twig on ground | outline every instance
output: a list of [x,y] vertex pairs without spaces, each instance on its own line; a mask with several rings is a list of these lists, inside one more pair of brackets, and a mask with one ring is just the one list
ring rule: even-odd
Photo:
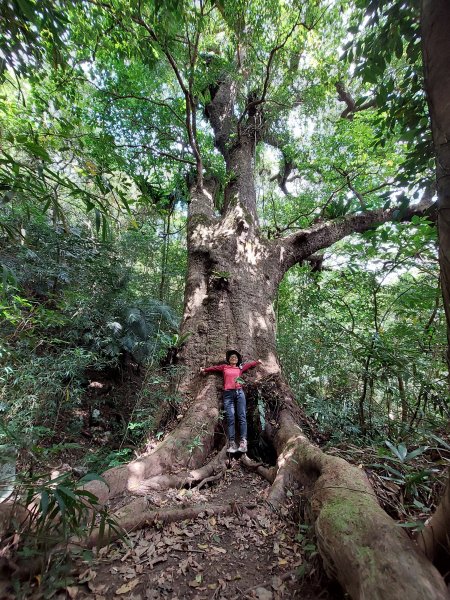
[[[263,587],[268,587],[266,586],[272,587],[272,581],[265,580],[267,581],[262,582],[250,587],[243,591],[240,590],[240,595],[232,598],[232,600],[238,600],[243,597],[247,596],[250,592],[258,588]],[[283,574],[280,578],[282,582],[286,581],[288,579],[292,576],[296,574],[296,568]]]
[[226,469],[221,469],[220,472],[213,476],[207,477],[204,479],[194,488],[198,490],[198,491],[207,483],[219,480],[220,479],[224,476],[225,470]]

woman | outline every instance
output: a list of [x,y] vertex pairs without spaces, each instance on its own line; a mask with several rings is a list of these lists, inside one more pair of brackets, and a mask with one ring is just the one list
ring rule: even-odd
[[[224,379],[223,398],[227,424],[228,440],[229,443],[227,452],[231,453],[240,452],[247,453],[247,431],[246,408],[246,398],[239,379],[242,374],[249,369],[261,364],[261,360],[253,361],[242,365],[242,359],[240,353],[234,350],[227,350],[226,357],[227,364],[223,364],[200,369],[201,374],[217,371],[222,371]],[[239,426],[239,433],[240,443],[238,448],[235,439],[235,413],[236,413]]]

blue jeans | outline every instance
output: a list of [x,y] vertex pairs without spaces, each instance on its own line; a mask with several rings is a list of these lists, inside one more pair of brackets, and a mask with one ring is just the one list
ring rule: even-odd
[[235,414],[236,414],[239,426],[240,440],[247,439],[246,401],[245,395],[242,389],[237,389],[235,390],[224,390],[223,396],[224,404],[224,408],[226,416],[228,437],[229,441],[235,441]]

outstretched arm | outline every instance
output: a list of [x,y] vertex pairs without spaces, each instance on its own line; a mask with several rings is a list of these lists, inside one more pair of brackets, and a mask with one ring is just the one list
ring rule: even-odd
[[260,360],[256,360],[258,361],[252,361],[248,363],[246,363],[242,366],[241,371],[242,373],[260,364],[262,364],[262,361]]
[[205,368],[200,368],[200,372],[201,374],[205,374],[210,372],[219,371],[223,371],[223,370],[226,365],[222,364],[223,365],[217,365]]

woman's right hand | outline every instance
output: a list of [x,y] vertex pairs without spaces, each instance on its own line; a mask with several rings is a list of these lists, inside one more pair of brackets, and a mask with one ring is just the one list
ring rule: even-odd
[[205,374],[205,370],[204,368],[200,368],[199,370],[199,374],[203,375]]

